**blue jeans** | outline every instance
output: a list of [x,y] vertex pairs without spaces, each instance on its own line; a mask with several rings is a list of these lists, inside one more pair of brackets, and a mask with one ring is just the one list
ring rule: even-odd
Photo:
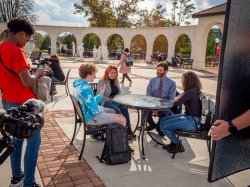
[[[36,183],[35,178],[35,172],[37,161],[39,148],[41,141],[41,136],[40,132],[36,132],[34,136],[31,138],[27,140],[26,153],[25,151],[24,162],[24,185],[25,187],[29,187]],[[23,140],[13,138],[13,143],[16,149],[15,150],[10,156],[11,165],[12,171],[12,176],[15,177],[20,177],[23,173],[21,167],[21,160],[22,154]],[[3,107],[6,111],[12,107],[17,107],[21,105],[9,102],[2,100]]]
[[[175,130],[177,129],[190,131],[188,130],[196,130],[196,124],[191,116],[181,114],[177,114],[179,115],[168,116],[161,119],[160,124],[160,128],[163,133],[172,141],[170,142],[177,144],[177,138],[175,134]],[[196,117],[194,117],[197,123],[199,122],[200,118]]]
[[[52,82],[62,82],[53,76],[52,77]],[[53,83],[52,89],[51,87],[52,91],[54,91],[56,90],[56,87]]]
[[131,127],[131,125],[129,113],[127,108],[126,108],[122,105],[115,103],[114,103],[111,101],[107,101],[104,103],[104,107],[109,108],[115,110],[116,113],[118,114],[122,114],[126,119],[126,127]]
[[159,113],[159,117],[158,121],[156,124],[155,121],[153,119],[152,115],[148,115],[147,120],[147,122],[149,125],[150,126],[153,128],[157,128],[159,123],[158,122],[160,122],[161,119],[172,114],[171,113],[170,111],[160,111]]

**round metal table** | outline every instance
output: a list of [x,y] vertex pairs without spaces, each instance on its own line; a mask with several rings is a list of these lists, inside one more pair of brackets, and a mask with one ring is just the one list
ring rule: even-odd
[[[146,127],[147,121],[147,115],[148,115],[150,111],[164,111],[169,110],[172,106],[173,108],[173,100],[171,100],[159,98],[143,95],[137,94],[129,94],[125,95],[125,94],[114,96],[116,97],[112,99],[112,101],[123,105],[128,108],[136,109],[138,112],[138,121],[137,126],[138,126],[140,130],[139,137],[139,144],[141,148],[143,159],[145,159],[144,142],[144,132]],[[150,137],[159,144],[161,144],[154,138],[149,133]],[[141,113],[139,115],[139,111],[140,109]],[[137,130],[138,128],[134,129]],[[139,123],[140,120],[140,125]]]

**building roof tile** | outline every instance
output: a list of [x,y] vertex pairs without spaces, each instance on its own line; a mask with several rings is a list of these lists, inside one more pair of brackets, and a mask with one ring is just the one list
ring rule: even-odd
[[195,18],[204,17],[211,16],[220,15],[224,15],[226,11],[226,6],[227,4],[225,3],[223,4],[221,4],[214,7],[212,7],[208,9],[192,14],[192,17]]

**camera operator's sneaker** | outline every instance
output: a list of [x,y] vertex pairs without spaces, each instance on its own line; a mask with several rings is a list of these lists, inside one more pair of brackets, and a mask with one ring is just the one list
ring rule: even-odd
[[11,183],[9,187],[21,187],[23,184],[24,175],[23,175],[19,177],[12,177],[11,179]]

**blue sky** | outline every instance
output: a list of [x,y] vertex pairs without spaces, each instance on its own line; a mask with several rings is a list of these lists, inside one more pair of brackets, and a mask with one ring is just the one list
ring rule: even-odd
[[[42,25],[48,25],[69,26],[77,26],[79,27],[88,26],[88,23],[86,19],[83,15],[77,14],[73,14],[74,10],[74,5],[72,5],[76,2],[79,2],[79,0],[35,0],[34,9],[34,14],[38,15],[38,22],[35,24]],[[195,13],[196,12],[218,5],[226,2],[226,0],[192,0],[195,5],[196,9]],[[152,8],[157,2],[164,1],[162,0],[144,0],[144,2],[140,4],[140,7],[145,8],[145,7]],[[195,23],[195,19],[193,23],[194,25]],[[171,8],[170,5],[169,8]]]

